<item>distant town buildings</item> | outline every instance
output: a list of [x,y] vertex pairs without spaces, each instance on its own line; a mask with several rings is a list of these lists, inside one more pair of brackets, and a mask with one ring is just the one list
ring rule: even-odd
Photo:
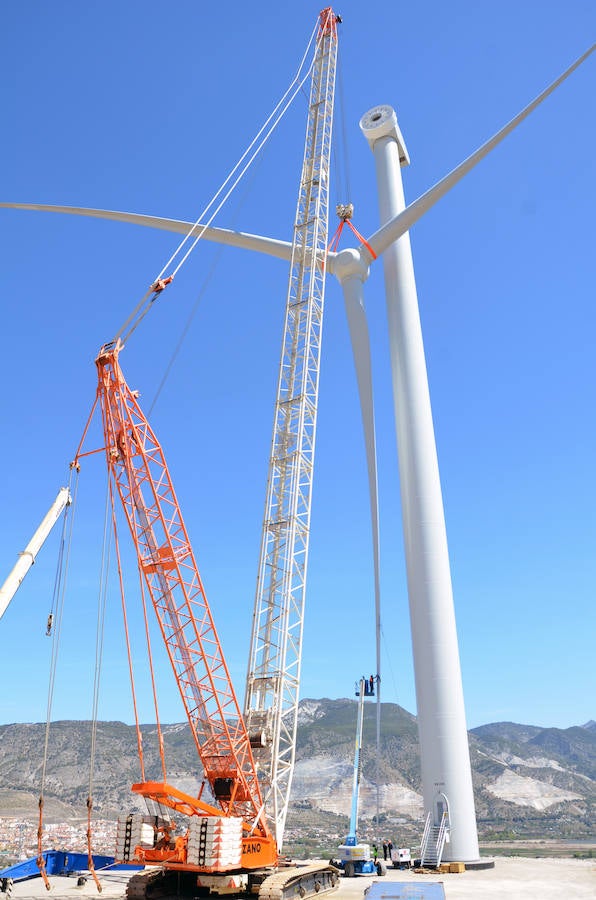
[[[38,855],[37,838],[37,823],[15,818],[0,818],[0,870],[20,861],[34,857]],[[67,850],[73,852],[87,852],[87,822],[78,822],[73,824],[61,823],[43,825],[42,850]],[[104,855],[113,855],[116,841],[116,823],[112,821],[98,820],[92,823],[92,852]]]

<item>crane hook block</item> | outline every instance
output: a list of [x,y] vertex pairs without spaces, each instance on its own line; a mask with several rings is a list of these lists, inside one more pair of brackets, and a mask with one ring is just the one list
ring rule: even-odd
[[354,205],[351,203],[342,204],[344,203],[338,203],[336,206],[336,212],[339,218],[343,221],[353,218],[354,209]]

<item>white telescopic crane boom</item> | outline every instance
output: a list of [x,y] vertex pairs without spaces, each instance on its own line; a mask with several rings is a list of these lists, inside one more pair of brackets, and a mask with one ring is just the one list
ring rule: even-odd
[[245,717],[277,845],[281,849],[294,767],[313,471],[325,278],[324,260],[327,247],[329,172],[337,48],[337,18],[330,7],[322,11],[312,75],[305,146],[294,233],[281,360],[267,488],[245,701]]
[[62,487],[49,510],[26,547],[19,555],[17,562],[0,590],[0,619],[4,613],[28,571],[33,564],[38,553],[64,509],[71,503],[71,497],[68,488]]

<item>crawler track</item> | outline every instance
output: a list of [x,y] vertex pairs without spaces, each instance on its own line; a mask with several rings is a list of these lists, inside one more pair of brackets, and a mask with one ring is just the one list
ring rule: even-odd
[[266,878],[261,885],[258,896],[259,900],[305,900],[335,890],[339,884],[339,870],[334,866],[313,864],[308,866],[296,867],[291,867],[275,873]]
[[[339,884],[340,871],[334,866],[329,864],[314,864],[302,866],[291,866],[279,870],[264,878],[258,890],[258,900],[306,900],[335,890]],[[159,898],[170,898],[194,896],[196,888],[196,873],[187,872],[183,873],[156,868],[141,871],[132,875],[128,882],[126,893],[126,900],[159,900]],[[248,896],[238,893],[238,897]]]
[[156,868],[154,869],[146,869],[132,875],[127,884],[126,900],[150,900],[157,898],[175,895],[177,891],[175,874],[164,869]]

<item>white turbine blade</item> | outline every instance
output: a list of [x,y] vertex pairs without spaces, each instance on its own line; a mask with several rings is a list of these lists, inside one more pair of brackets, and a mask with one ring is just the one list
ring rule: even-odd
[[356,372],[364,433],[368,474],[372,531],[375,601],[377,648],[377,670],[376,674],[380,674],[380,555],[376,440],[373,397],[371,357],[369,334],[364,304],[362,279],[354,277],[342,281],[342,286]]
[[377,783],[376,812],[378,820],[379,812],[380,736],[381,726],[381,601],[380,578],[380,538],[376,436],[373,395],[370,341],[364,301],[363,282],[358,276],[341,281],[350,334],[357,379],[365,442],[368,474],[373,556],[375,608],[376,664],[377,685],[376,700],[376,751]]
[[366,243],[361,245],[359,250],[367,260],[372,260],[369,247],[377,257],[414,225],[425,213],[486,156],[509,134],[576,69],[587,59],[596,48],[594,44],[526,107],[498,132],[463,162],[399,214],[390,220],[370,237]]
[[[204,226],[185,221],[118,211],[42,204],[0,202],[0,207],[5,208],[54,212],[105,219],[144,226],[186,235],[194,228],[196,234]],[[210,241],[240,247],[290,261],[291,257],[292,245],[287,242],[261,236],[214,227],[206,227],[202,238]]]

